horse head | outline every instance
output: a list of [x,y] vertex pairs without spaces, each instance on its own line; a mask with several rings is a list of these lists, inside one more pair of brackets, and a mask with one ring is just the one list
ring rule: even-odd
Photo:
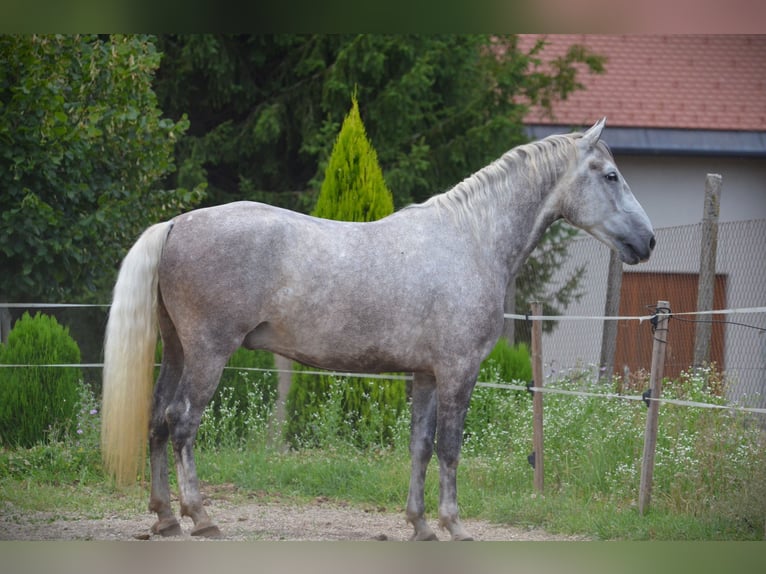
[[619,254],[622,261],[632,265],[648,259],[656,243],[651,223],[644,210],[634,196],[620,172],[608,147],[600,139],[607,118],[603,118],[580,136],[576,135],[577,159],[576,164],[565,179],[566,184],[561,187],[560,209],[562,217],[575,226],[584,230],[603,242]]

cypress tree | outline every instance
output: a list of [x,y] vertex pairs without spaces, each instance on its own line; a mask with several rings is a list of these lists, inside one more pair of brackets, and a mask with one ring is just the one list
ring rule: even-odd
[[352,108],[344,120],[330,157],[316,205],[312,215],[319,217],[338,220],[364,222],[377,220],[392,213],[394,208],[392,195],[385,183],[375,150],[368,139],[360,114],[356,97],[352,97]]
[[[361,447],[390,440],[393,426],[402,409],[406,407],[406,395],[404,382],[400,380],[391,381],[356,378],[347,379],[342,388],[341,405],[330,403],[338,401],[338,395],[330,392],[333,385],[333,377],[295,374],[286,405],[288,413],[287,437],[292,446],[319,445],[328,438],[328,434],[337,435]],[[373,221],[391,214],[394,210],[392,194],[385,183],[376,152],[368,139],[360,114],[356,97],[352,95],[352,106],[342,125],[331,153],[315,208],[311,215],[328,219],[363,222]],[[324,419],[338,418],[329,416],[329,409],[342,410],[342,424],[333,429],[320,429]]]

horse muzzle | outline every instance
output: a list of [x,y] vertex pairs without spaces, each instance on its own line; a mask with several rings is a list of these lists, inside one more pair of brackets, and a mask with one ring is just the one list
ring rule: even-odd
[[639,241],[630,241],[626,240],[622,241],[618,252],[622,261],[633,266],[638,263],[647,261],[656,245],[656,238],[652,233],[648,239],[643,239]]

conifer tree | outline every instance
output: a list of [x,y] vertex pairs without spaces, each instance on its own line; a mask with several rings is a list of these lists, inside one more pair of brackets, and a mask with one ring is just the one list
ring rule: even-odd
[[385,183],[375,150],[369,141],[360,114],[357,100],[355,95],[352,99],[352,107],[345,119],[335,143],[330,157],[316,205],[312,215],[328,219],[347,221],[367,222],[379,219],[392,213],[394,209],[392,195]]
[[[371,442],[380,443],[390,439],[390,432],[401,411],[407,405],[404,381],[369,380],[358,378],[348,379],[343,386],[341,404],[337,404],[338,396],[330,397],[334,382],[332,377],[296,374],[287,399],[288,420],[287,439],[295,446],[320,443],[327,438],[326,431],[316,431],[317,419],[323,420],[323,410],[341,408],[344,424],[335,430],[359,446],[369,446]],[[316,205],[312,215],[328,219],[347,221],[367,222],[379,219],[392,213],[394,209],[392,194],[386,185],[375,151],[367,137],[356,97],[352,95],[352,106],[342,125],[331,154]],[[376,414],[371,417],[371,408]]]

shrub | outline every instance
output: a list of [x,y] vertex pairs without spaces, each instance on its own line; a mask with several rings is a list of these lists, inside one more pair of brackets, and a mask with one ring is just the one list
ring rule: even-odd
[[[267,351],[247,349],[240,347],[229,359],[220,379],[217,389],[205,410],[196,441],[205,448],[237,444],[252,437],[254,432],[260,432],[260,422],[267,420],[276,400],[278,383],[273,354]],[[162,341],[159,339],[155,353],[155,362],[160,363],[162,359]],[[159,366],[155,370],[155,380],[159,374]]]
[[500,338],[496,345],[482,364],[479,377],[479,381],[496,379],[506,382],[518,381],[529,382],[532,378],[532,367],[529,350],[525,343],[519,343],[512,347],[505,338]]
[[[22,368],[4,368],[0,373],[0,440],[4,445],[29,447],[44,440],[50,431],[58,431],[65,435],[71,432],[77,421],[80,392],[79,384],[82,374],[79,368],[26,367]],[[39,313],[32,317],[26,312],[10,331],[7,345],[0,345],[0,364],[42,365],[49,364],[75,364],[80,362],[80,352],[76,343],[69,334],[68,329],[60,325],[55,318]]]
[[[254,419],[265,420],[274,404],[277,393],[277,374],[273,371],[250,371],[244,369],[274,369],[275,365],[273,354],[265,351],[256,351],[240,348],[231,356],[223,373],[218,387],[207,409],[209,418],[208,423],[218,428],[216,443],[227,442],[232,439],[237,440],[247,439],[250,432],[257,429],[252,428]],[[224,432],[232,436],[228,437],[223,436]]]
[[[477,441],[485,443],[485,447],[489,448],[490,443],[507,443],[507,429],[498,431],[497,426],[503,427],[503,422],[515,417],[530,401],[531,395],[526,391],[507,391],[498,389],[477,387],[474,391],[466,418],[464,434],[465,440],[468,445],[467,452],[472,452]],[[512,346],[502,337],[481,365],[479,381],[498,383],[526,383],[532,379],[532,369],[530,355],[526,344],[522,343]]]
[[338,441],[361,448],[391,445],[400,418],[407,405],[405,381],[399,379],[389,380],[349,377],[339,377],[298,372],[293,377],[293,383],[287,398],[286,409],[289,414],[285,432],[287,441],[294,448],[307,447],[327,447]]

